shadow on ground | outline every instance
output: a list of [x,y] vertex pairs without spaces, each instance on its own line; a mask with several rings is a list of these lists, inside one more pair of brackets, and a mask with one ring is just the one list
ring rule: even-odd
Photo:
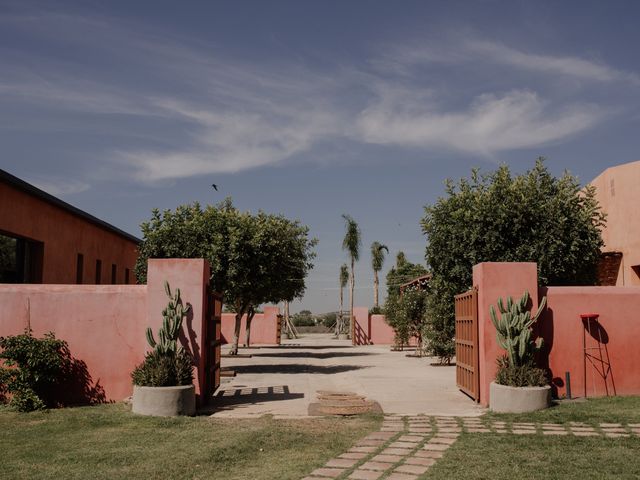
[[233,366],[232,369],[238,374],[246,373],[263,374],[332,374],[361,369],[368,368],[367,366],[351,365],[343,365],[327,366],[303,364],[272,364],[270,365],[245,365]]
[[198,415],[208,415],[218,411],[231,410],[241,407],[247,404],[255,404],[278,401],[304,398],[304,393],[291,393],[287,385],[281,386],[270,386],[250,388],[236,388],[219,390],[213,397],[209,405],[198,411]]
[[339,357],[353,357],[374,355],[378,355],[377,353],[369,352],[325,352],[321,353],[311,352],[271,352],[267,353],[253,353],[251,357],[272,357],[295,358],[306,358],[325,359]]

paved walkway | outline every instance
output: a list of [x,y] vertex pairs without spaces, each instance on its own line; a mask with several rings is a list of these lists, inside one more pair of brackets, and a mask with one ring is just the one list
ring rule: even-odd
[[386,415],[381,430],[370,434],[361,440],[348,451],[331,460],[323,467],[315,470],[302,480],[352,479],[357,480],[416,480],[441,458],[449,447],[454,444],[462,432],[475,433],[491,433],[525,435],[554,435],[597,436],[614,438],[636,436],[640,436],[640,424],[601,423],[592,425],[578,422],[572,422],[566,425],[549,423],[512,423],[497,421],[492,422],[481,418],[439,417],[411,416],[407,417]]
[[413,352],[391,352],[389,346],[366,346],[352,347],[349,341],[332,340],[331,335],[309,334],[299,339],[284,341],[282,346],[242,349],[241,354],[251,354],[251,358],[222,358],[222,367],[236,370],[237,376],[224,383],[216,394],[216,417],[246,417],[268,414],[286,417],[307,416],[309,403],[316,402],[316,392],[322,390],[353,392],[378,402],[386,414],[478,416],[485,411],[458,390],[455,384],[455,366],[432,366],[433,358],[406,357]]

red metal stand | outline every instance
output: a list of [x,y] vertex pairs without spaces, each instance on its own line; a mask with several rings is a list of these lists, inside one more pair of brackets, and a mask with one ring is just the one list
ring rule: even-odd
[[[586,313],[580,315],[583,325],[583,362],[584,384],[584,397],[587,398],[587,360],[590,362],[593,368],[600,376],[604,382],[606,395],[609,396],[609,390],[608,379],[610,376],[613,390],[614,397],[616,392],[607,345],[608,339],[604,340],[602,335],[603,329],[599,321],[599,314],[595,313]],[[587,333],[597,342],[597,346],[593,346],[587,347]],[[594,377],[594,389],[596,388]]]

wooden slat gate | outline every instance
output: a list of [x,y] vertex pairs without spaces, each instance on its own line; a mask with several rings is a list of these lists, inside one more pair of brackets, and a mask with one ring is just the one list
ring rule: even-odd
[[201,397],[201,404],[207,404],[220,384],[221,350],[221,324],[222,302],[222,296],[217,293],[209,291],[207,297],[207,315],[204,327],[204,340],[203,345],[205,349],[203,356],[204,368],[202,369],[204,377],[201,381],[201,385],[204,385],[204,393]]
[[456,356],[456,381],[458,388],[475,400],[479,402],[479,375],[478,334],[478,320],[477,289],[474,288],[464,293],[455,296],[455,334]]

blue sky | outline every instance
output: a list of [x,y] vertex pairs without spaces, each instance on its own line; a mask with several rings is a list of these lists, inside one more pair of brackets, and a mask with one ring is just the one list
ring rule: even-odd
[[[392,250],[382,277],[400,249],[413,261],[422,263],[426,241],[418,226],[424,207],[443,193],[443,180],[467,175],[472,167],[490,170],[503,161],[519,172],[530,167],[538,155],[548,156],[548,166],[556,174],[568,169],[586,183],[609,166],[640,159],[640,57],[635,53],[640,42],[640,2],[540,1],[347,1],[110,2],[0,1],[0,167],[135,235],[153,207],[166,208],[193,201],[212,204],[230,194],[238,208],[279,213],[302,220],[320,240],[316,262],[303,302],[293,306],[319,312],[336,309],[338,268],[347,258],[340,248],[344,227],[341,213],[349,213],[361,224],[364,251],[356,272],[358,306],[373,304],[369,246],[376,239]],[[218,194],[209,187],[212,181],[221,186]]]

